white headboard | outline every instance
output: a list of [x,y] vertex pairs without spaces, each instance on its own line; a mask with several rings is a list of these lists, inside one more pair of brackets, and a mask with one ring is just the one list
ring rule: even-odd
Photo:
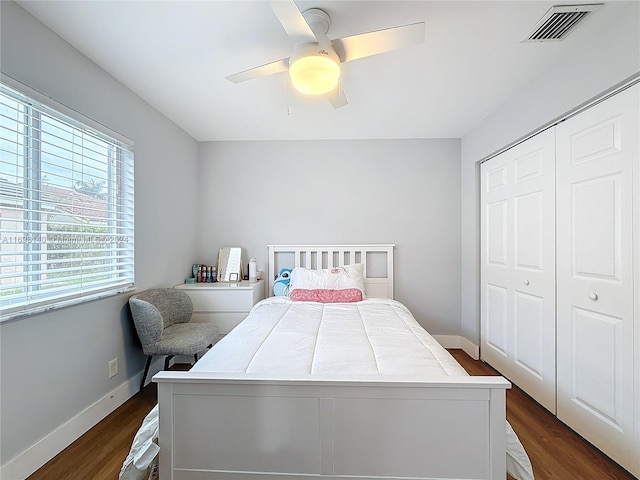
[[273,280],[281,268],[293,268],[299,266],[315,269],[329,268],[357,263],[364,263],[365,289],[366,297],[389,298],[394,299],[394,283],[393,279],[394,263],[394,244],[368,244],[366,245],[268,245],[269,257],[269,270],[267,279],[269,296],[273,296]]

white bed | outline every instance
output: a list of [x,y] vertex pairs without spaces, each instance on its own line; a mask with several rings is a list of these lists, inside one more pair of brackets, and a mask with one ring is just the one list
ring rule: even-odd
[[[324,304],[291,301],[282,297],[268,298],[255,306],[248,318],[209,351],[189,372],[160,372],[153,378],[158,384],[160,467],[161,479],[306,479],[310,478],[361,479],[504,479],[509,445],[511,471],[516,477],[531,478],[526,454],[505,420],[505,390],[511,386],[503,377],[469,377],[456,361],[419,325],[405,306],[393,300],[393,245],[370,245],[362,246],[269,246],[270,278],[283,266],[304,266],[317,269],[352,263],[365,263],[366,300],[350,304]],[[515,465],[520,458],[524,466]]]

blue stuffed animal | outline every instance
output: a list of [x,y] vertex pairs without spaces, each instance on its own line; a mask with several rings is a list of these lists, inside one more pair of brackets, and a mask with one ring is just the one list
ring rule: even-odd
[[287,296],[289,290],[290,276],[292,269],[286,268],[282,268],[276,276],[274,280],[273,289],[274,296]]

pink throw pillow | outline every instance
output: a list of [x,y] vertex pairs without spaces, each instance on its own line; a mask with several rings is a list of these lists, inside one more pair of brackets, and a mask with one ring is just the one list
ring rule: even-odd
[[303,301],[323,303],[349,303],[363,301],[362,292],[356,288],[352,288],[350,289],[335,290],[317,289],[312,290],[302,289],[295,289],[290,292],[290,299],[294,301]]

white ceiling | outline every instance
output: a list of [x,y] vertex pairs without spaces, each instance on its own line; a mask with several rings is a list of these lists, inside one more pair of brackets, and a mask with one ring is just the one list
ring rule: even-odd
[[547,74],[557,63],[581,50],[606,29],[615,28],[615,22],[629,2],[614,1],[603,5],[561,43],[520,43],[552,5],[581,2],[525,1],[296,1],[301,10],[319,6],[332,17],[329,39],[420,21],[426,21],[425,43],[344,64],[342,85],[350,104],[335,110],[326,99],[300,97],[289,88],[286,72],[234,85],[225,76],[291,55],[291,42],[266,1],[19,1],[18,3],[115,78],[200,141],[237,140],[413,138],[460,138],[535,78]]

